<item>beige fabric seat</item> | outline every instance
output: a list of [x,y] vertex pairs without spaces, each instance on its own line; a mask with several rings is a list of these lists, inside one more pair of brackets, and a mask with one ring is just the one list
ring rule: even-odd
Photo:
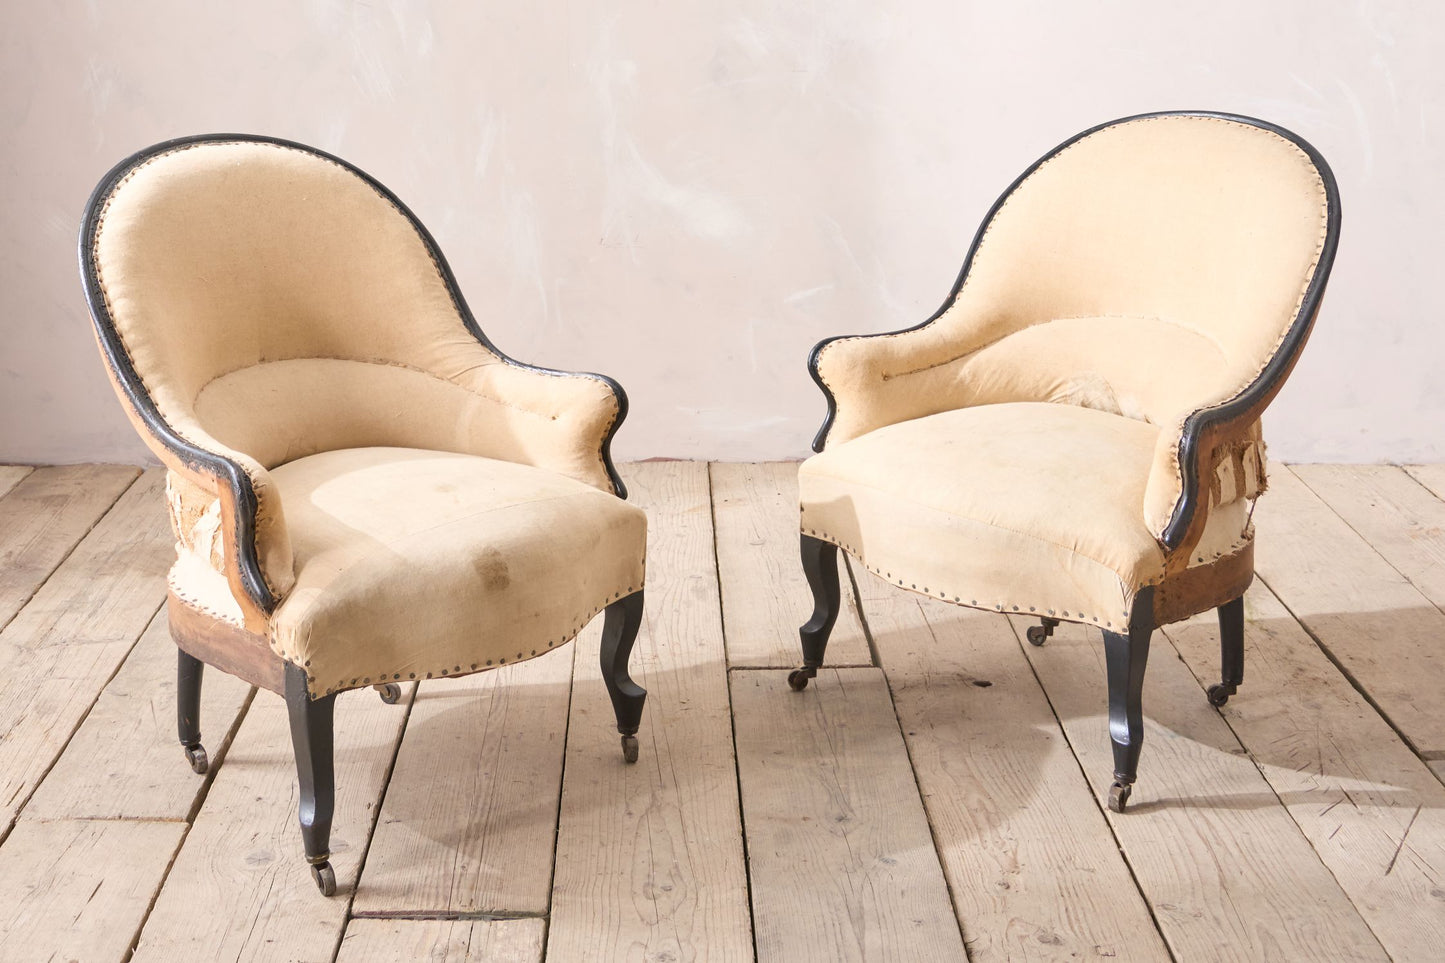
[[304,664],[327,692],[394,679],[432,678],[532,658],[570,639],[606,605],[639,590],[636,562],[645,552],[646,526],[643,512],[584,483],[530,466],[460,454],[385,447],[329,451],[290,462],[272,472],[282,503],[287,506],[297,580],[273,615],[273,640],[283,657]]
[[816,607],[802,631],[803,665],[789,677],[798,690],[814,677],[840,604],[835,562],[839,546],[894,585],[959,604],[1040,618],[1027,640],[1041,645],[1061,619],[1097,626],[1104,631],[1115,769],[1109,805],[1122,812],[1135,779],[1142,734],[1142,684],[1150,634],[1158,626],[1217,607],[1221,626],[1222,679],[1207,695],[1218,706],[1235,693],[1243,678],[1243,593],[1253,577],[1252,502],[1267,486],[1260,417],[1295,363],[1313,324],[1338,244],[1339,200],[1333,177],[1320,155],[1299,137],[1251,118],[1201,113],[1165,113],[1122,119],[1073,137],[1032,166],[1000,197],[980,227],[952,293],[935,315],[917,327],[876,335],[830,338],[814,347],[809,368],[828,401],[828,415],[799,474],[802,559]]
[[627,660],[642,617],[646,518],[625,499],[608,447],[626,412],[626,396],[611,378],[526,366],[502,354],[480,331],[431,235],[396,197],[356,167],[303,145],[244,135],[219,135],[158,144],[123,161],[101,181],[88,206],[80,244],[83,277],[100,347],[119,397],[142,437],[169,470],[167,491],[178,556],[170,574],[169,625],[179,648],[178,734],[194,769],[206,771],[198,720],[201,667],[208,663],[287,698],[297,759],[303,839],[318,885],[329,896],[336,888],[328,857],[332,805],[332,706],[339,691],[375,685],[391,703],[402,695],[398,683],[466,674],[537,656],[565,643],[605,608],[601,659],[627,761],[636,761],[644,692],[628,678]]
[[[799,472],[803,533],[834,540],[877,574],[901,586],[950,601],[998,611],[1054,616],[1121,630],[1129,624],[1129,601],[1140,587],[1159,583],[1165,575],[1165,554],[1140,512],[1159,429],[1147,423],[1073,405],[1012,402],[949,411],[881,428],[808,459]],[[1208,552],[1214,559],[1244,544],[1245,501],[1211,516]]]

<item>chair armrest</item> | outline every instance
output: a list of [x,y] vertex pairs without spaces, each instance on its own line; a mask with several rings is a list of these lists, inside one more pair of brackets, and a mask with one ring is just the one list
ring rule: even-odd
[[[611,460],[610,443],[628,411],[627,394],[615,380],[601,374],[562,371],[524,364],[481,345],[462,374],[448,379],[499,402],[499,418],[516,420],[513,431],[505,432],[506,451],[490,450],[484,453],[566,474],[626,499],[626,489]],[[492,445],[504,444],[501,438],[493,437]]]
[[959,369],[970,355],[1011,331],[982,304],[962,291],[963,274],[941,308],[920,325],[896,331],[825,339],[813,348],[808,362],[811,375],[827,398],[828,411],[812,445],[820,453],[827,442],[840,443],[894,423],[975,404],[974,391],[959,375]]
[[182,418],[179,425],[161,416],[152,400],[121,387],[111,364],[106,366],[126,412],[144,441],[167,469],[219,501],[222,547],[219,567],[243,615],[245,628],[265,634],[270,615],[295,582],[293,554],[278,491],[266,469],[251,457],[227,447],[204,431],[193,419]]

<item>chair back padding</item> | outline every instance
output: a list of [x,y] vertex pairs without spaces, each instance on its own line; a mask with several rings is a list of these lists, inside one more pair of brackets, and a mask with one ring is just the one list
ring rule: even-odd
[[202,434],[271,468],[308,454],[345,448],[377,446],[421,447],[541,463],[603,487],[610,483],[594,452],[560,460],[551,455],[559,419],[568,416],[552,386],[524,376],[470,326],[447,269],[409,211],[361,172],[319,152],[278,141],[205,139],[177,144],[144,158],[114,183],[98,208],[91,237],[93,270],[116,336],[160,417],[178,433],[204,446]]
[[1227,400],[1251,383],[1271,360],[1294,321],[1325,246],[1329,205],[1324,179],[1307,153],[1294,142],[1266,128],[1207,115],[1164,115],[1116,123],[1084,136],[1044,160],[1010,192],[982,231],[958,299],[935,324],[969,332],[959,352],[985,351],[992,342],[1019,355],[1014,385],[990,384],[988,401],[1041,400],[1039,393],[1061,393],[1164,426],[1189,411]]

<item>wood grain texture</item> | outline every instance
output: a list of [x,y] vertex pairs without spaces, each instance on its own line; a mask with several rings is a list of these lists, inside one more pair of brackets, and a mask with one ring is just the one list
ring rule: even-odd
[[25,477],[34,470],[29,466],[15,465],[0,465],[0,499],[7,494]]
[[[1226,946],[1230,958],[1243,960],[1286,959],[1385,960],[1386,954],[1349,900],[1164,637],[1156,634],[1145,682],[1144,701],[1146,732],[1138,780],[1126,814],[1106,814],[1176,960],[1215,959]],[[1044,647],[1026,652],[1063,726],[1074,752],[1100,800],[1107,792],[1113,769],[1107,726],[1104,648],[1099,630],[1063,623]],[[1026,619],[1014,622],[1021,635]]]
[[972,960],[1168,960],[1168,953],[1106,822],[1006,618],[906,593],[856,566],[864,616],[889,682],[898,716]]
[[[1246,682],[1222,713],[1294,820],[1394,960],[1429,960],[1445,946],[1445,799],[1445,788],[1328,660],[1268,589],[1259,584],[1246,595]],[[1213,618],[1202,617],[1169,627],[1166,631],[1201,683],[1217,681],[1219,666],[1218,630]]]
[[84,961],[88,963],[119,963],[125,958],[185,830],[184,824],[171,822],[71,820],[44,822],[26,821],[17,826],[0,849],[0,962],[29,963],[36,961]]
[[15,479],[14,488],[0,500],[0,628],[7,624],[140,474],[138,468],[97,464],[41,468]]
[[[814,603],[799,558],[799,543],[797,462],[776,462],[759,464],[717,463],[710,465],[726,646],[729,666],[797,667],[802,661],[798,627],[808,620]],[[826,665],[872,665],[872,659],[845,570],[840,563],[844,603],[828,643]]]
[[1377,552],[1438,608],[1445,608],[1445,502],[1399,467],[1380,465],[1291,465],[1291,470]]
[[330,961],[342,936],[349,902],[415,685],[404,682],[402,703],[386,706],[370,689],[338,696],[335,711],[337,798],[331,843],[338,896],[328,899],[318,893],[305,860],[297,819],[297,781],[284,700],[270,693],[258,692],[174,864],[166,884],[144,928],[134,959],[137,963],[157,961]]
[[1269,490],[1256,511],[1258,572],[1274,593],[1358,683],[1416,749],[1422,753],[1445,752],[1445,660],[1440,657],[1439,639],[1445,638],[1445,615],[1366,541],[1287,468],[1275,466]]
[[1412,465],[1402,466],[1403,470],[1418,482],[1427,488],[1438,498],[1445,499],[1445,464],[1428,464],[1426,465]]
[[963,960],[965,949],[881,669],[869,668],[824,668],[803,693],[790,691],[784,671],[735,671],[730,676],[759,963],[945,960]]
[[649,511],[648,575],[643,626],[632,655],[631,674],[649,693],[640,731],[640,759],[634,766],[623,763],[613,716],[598,667],[599,627],[595,622],[574,645],[575,668],[547,954],[549,960],[745,961],[754,958],[730,723],[706,464],[671,462],[630,465],[622,471],[634,502]]
[[0,634],[0,664],[6,667],[0,679],[0,828],[13,819],[61,751],[156,612],[165,594],[165,573],[173,555],[172,540],[163,505],[163,471],[150,470],[127,491]]
[[398,920],[354,919],[348,925],[335,963],[541,963],[545,922],[538,918],[495,920]]
[[[176,648],[169,636],[165,611],[161,609],[103,692],[25,809],[24,819],[105,818],[187,820],[206,781],[193,772],[181,750],[176,731]],[[212,772],[221,766],[232,735],[252,691],[250,686],[217,670],[206,669],[202,684],[201,729]]]
[[354,906],[355,914],[425,915],[546,913],[549,902],[572,666],[570,646],[531,660],[462,678],[420,682]]

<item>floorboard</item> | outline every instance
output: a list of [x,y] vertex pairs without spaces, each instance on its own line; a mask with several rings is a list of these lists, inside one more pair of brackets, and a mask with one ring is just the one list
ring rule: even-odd
[[1428,759],[1445,753],[1445,663],[1438,640],[1445,638],[1445,615],[1361,536],[1287,468],[1278,465],[1253,517],[1257,528],[1256,562],[1258,574],[1293,614],[1356,681],[1407,740]]
[[[1144,688],[1146,732],[1138,780],[1126,814],[1107,816],[1176,960],[1214,959],[1223,945],[1238,959],[1387,960],[1387,955],[1349,900],[1172,648],[1161,638],[1152,649]],[[1073,751],[1100,800],[1106,795],[1114,770],[1107,728],[1103,639],[1097,629],[1064,623],[1044,647],[1027,646],[1029,658],[1069,738]],[[1014,623],[1021,633],[1027,619]]]
[[[1394,960],[1429,960],[1445,945],[1445,788],[1337,670],[1264,585],[1257,583],[1246,596],[1246,682],[1221,712],[1284,806]],[[1207,615],[1165,629],[1202,685],[1217,681],[1220,666],[1217,620]]]
[[824,668],[805,690],[795,694],[786,683],[786,671],[735,671],[730,676],[759,963],[955,960],[965,957],[962,940],[881,669],[870,668]]
[[1378,465],[1304,465],[1290,468],[1297,476],[1376,551],[1439,609],[1445,610],[1445,502],[1399,467]]
[[348,926],[335,963],[408,963],[413,960],[428,963],[541,963],[545,921],[539,918],[495,920],[393,920],[365,919],[353,920]]
[[531,660],[463,678],[420,682],[354,905],[356,915],[432,916],[523,913],[546,914],[549,902],[572,664],[570,646]]
[[13,465],[0,465],[0,499],[7,494],[25,477],[34,470],[29,466]]
[[856,566],[864,617],[884,668],[972,961],[1027,960],[1169,960],[1168,954],[1110,830],[1006,618],[925,598],[887,583]]
[[128,489],[107,515],[86,535],[0,635],[0,662],[6,669],[0,680],[0,830],[11,822],[54,762],[162,603],[172,542],[162,500],[163,473],[153,469]]
[[648,605],[631,666],[649,695],[637,765],[625,765],[597,662],[600,617],[569,648],[492,673],[404,688],[403,704],[387,707],[370,690],[342,695],[337,704],[338,805],[333,840],[339,895],[321,898],[302,858],[289,732],[282,700],[212,670],[205,676],[202,722],[212,773],[193,775],[175,741],[175,657],[161,606],[172,549],[159,469],[0,467],[0,952],[4,960],[187,961],[547,961],[958,960],[969,960],[1437,959],[1445,942],[1445,476],[1445,466],[1276,466],[1255,517],[1260,578],[1247,596],[1246,683],[1221,711],[1202,692],[1218,674],[1218,627],[1205,615],[1156,633],[1144,696],[1148,724],[1138,786],[1126,815],[1100,806],[1111,775],[1099,633],[1063,625],[1042,649],[1020,642],[1026,623],[919,598],[870,576],[842,575],[846,604],[820,677],[801,694],[785,686],[810,598],[797,558],[795,464],[732,465],[670,462],[622,466],[635,502],[650,511]]
[[[797,462],[754,463],[712,463],[711,473],[719,571],[728,662],[730,666],[793,667],[802,664],[798,628],[810,617],[813,601],[799,558]],[[857,613],[856,603],[844,577],[844,605],[830,638],[827,655],[828,665],[872,665],[872,659]]]
[[640,732],[640,760],[634,765],[623,764],[611,706],[601,681],[595,628],[574,647],[576,661],[547,949],[548,960],[745,961],[753,954],[710,510],[706,464],[671,462],[630,465],[623,473],[634,502],[649,511],[647,599],[644,622],[632,656],[632,677],[649,692]]
[[0,848],[0,962],[29,963],[36,961],[120,961],[125,959],[186,827],[182,823],[150,821],[64,820],[22,822]]
[[415,684],[404,683],[401,703],[387,706],[369,689],[339,695],[335,711],[336,806],[331,845],[338,895],[329,899],[319,895],[305,860],[297,819],[296,777],[284,700],[270,692],[259,692],[248,711],[141,934],[134,961],[140,963],[322,960],[332,960],[346,922],[349,904]]
[[[193,772],[178,743],[176,720],[176,648],[170,637],[164,608],[155,617],[114,678],[109,682],[56,764],[27,805],[24,819],[57,819],[61,818],[187,820],[208,780]],[[203,675],[201,717],[202,734],[212,774],[219,770],[241,714],[250,701],[252,688],[236,678],[211,669]]]
[[45,467],[15,478],[15,485],[0,501],[0,629],[8,624],[51,574],[136,479],[140,471],[127,466],[97,465]]

